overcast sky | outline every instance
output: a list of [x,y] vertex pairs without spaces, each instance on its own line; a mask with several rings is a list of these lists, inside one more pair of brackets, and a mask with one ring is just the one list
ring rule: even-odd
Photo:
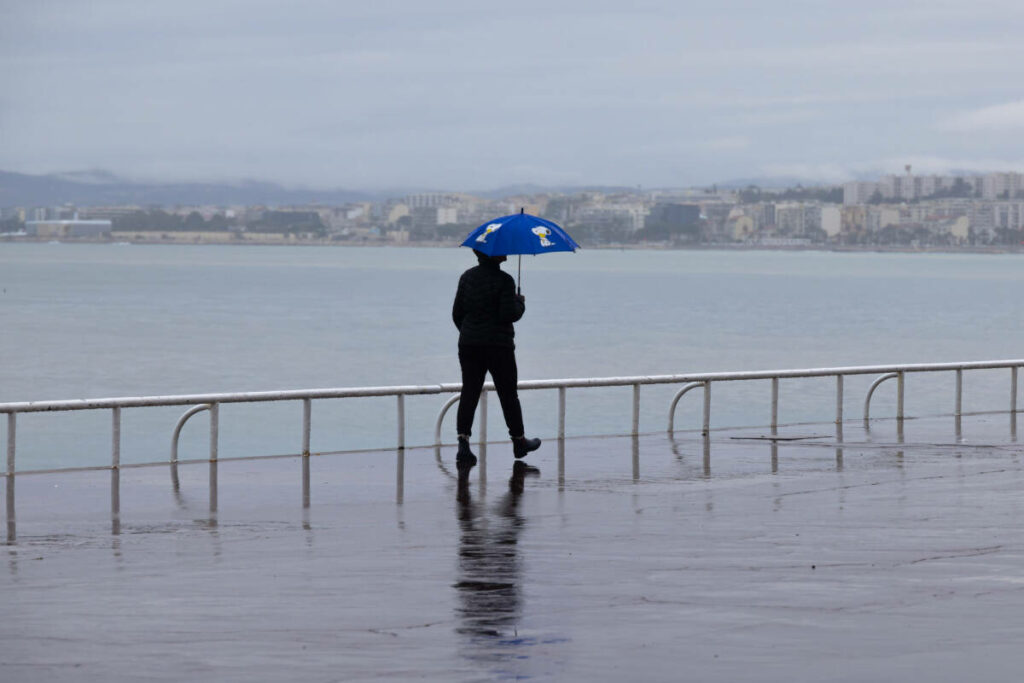
[[480,0],[317,1],[209,0],[0,0],[0,169],[32,173],[102,168],[130,178],[172,180],[261,179],[311,187],[481,189],[512,183],[684,186],[751,177],[793,175],[832,181],[865,171],[899,172],[907,162],[920,171],[1024,169],[1024,3],[1020,0],[846,0],[720,0],[691,2],[519,0],[494,4]]

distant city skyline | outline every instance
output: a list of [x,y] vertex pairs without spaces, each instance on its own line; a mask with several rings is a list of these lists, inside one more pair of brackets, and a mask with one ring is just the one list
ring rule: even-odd
[[1024,45],[1024,5],[1013,0],[902,2],[792,2],[771,6],[750,0],[692,3],[575,1],[556,4],[526,0],[498,9],[460,0],[422,4],[400,1],[381,7],[316,1],[287,7],[274,2],[223,0],[134,3],[110,0],[87,2],[8,3],[0,32],[0,169],[36,174],[103,168],[125,178],[146,181],[266,181],[296,187],[381,191],[398,188],[479,191],[515,184],[671,187],[701,186],[747,178],[790,178],[832,183],[901,172],[907,163],[919,174],[1024,170]]
[[[261,202],[243,205],[204,201],[161,206],[143,201],[145,188],[136,188],[135,203],[123,203],[129,192],[126,186],[90,186],[121,202],[99,206],[57,201],[47,206],[0,208],[0,240],[73,240],[189,244],[459,244],[468,230],[516,209],[555,220],[572,232],[583,246],[634,244],[680,246],[697,244],[803,248],[824,245],[849,247],[980,248],[1018,251],[1024,240],[1024,173],[1005,173],[965,176],[914,175],[909,167],[903,175],[886,175],[876,181],[852,181],[837,187],[791,187],[780,191],[750,187],[727,190],[706,188],[600,191],[484,197],[463,193],[430,192],[376,199],[291,195],[298,203],[270,206]],[[168,185],[162,189],[225,199],[226,186],[187,187]],[[10,189],[0,181],[0,199]],[[59,181],[46,181],[51,190]]]

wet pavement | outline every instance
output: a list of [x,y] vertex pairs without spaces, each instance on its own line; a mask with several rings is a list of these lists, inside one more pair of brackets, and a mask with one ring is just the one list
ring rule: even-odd
[[763,428],[715,432],[707,443],[696,433],[551,441],[526,460],[540,472],[514,468],[509,444],[490,444],[484,461],[459,482],[453,448],[347,454],[180,465],[175,479],[168,467],[16,476],[16,523],[0,571],[0,681],[330,681],[395,680],[904,681],[1018,680],[1024,661],[1024,465],[1006,414],[964,418],[958,431],[952,418],[907,420],[901,435],[893,421],[874,424],[871,432],[849,422],[839,436],[830,425],[784,426],[774,441]]

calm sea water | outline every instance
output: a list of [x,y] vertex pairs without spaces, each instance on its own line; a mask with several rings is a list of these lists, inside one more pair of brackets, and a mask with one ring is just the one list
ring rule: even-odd
[[[450,320],[450,304],[460,272],[476,262],[466,249],[0,244],[0,401],[353,386],[458,382],[457,333]],[[1024,256],[992,255],[721,251],[584,251],[522,260],[527,313],[516,329],[522,379],[1015,358],[1023,356]],[[109,457],[109,412],[21,416],[18,423],[18,469],[105,463]],[[344,450],[395,444],[395,399],[316,401],[313,411],[313,450]],[[295,453],[300,445],[301,404],[222,407],[221,455]],[[567,417],[569,433],[624,433],[630,425],[631,389],[570,390]],[[122,459],[129,463],[167,458],[172,427],[182,408],[126,410]],[[715,392],[713,423],[717,425],[765,424],[769,409],[768,382],[723,385]],[[825,379],[783,382],[780,417],[787,421],[830,420],[834,385]],[[907,410],[911,415],[950,411],[952,375],[914,377],[908,381]],[[1008,379],[1005,372],[968,374],[964,400],[969,409],[1006,408]],[[543,436],[555,433],[557,392],[523,392],[528,431]],[[409,398],[407,437],[410,444],[431,443],[433,422],[444,396]],[[671,388],[644,388],[642,429],[664,429]],[[206,418],[197,415],[183,434],[182,457],[202,457],[206,442]],[[869,378],[847,380],[848,416],[857,416]],[[678,420],[683,428],[699,423],[699,396],[681,404]],[[494,400],[488,428],[493,439],[505,431]],[[890,391],[880,390],[878,413],[891,409]],[[504,267],[515,273],[515,258]]]

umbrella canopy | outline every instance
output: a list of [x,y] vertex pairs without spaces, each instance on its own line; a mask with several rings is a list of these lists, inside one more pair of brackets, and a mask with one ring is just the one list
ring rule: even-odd
[[579,246],[570,235],[554,222],[533,215],[525,214],[521,209],[520,213],[496,218],[483,224],[471,232],[461,246],[472,248],[489,256],[535,254],[564,251],[574,252]]

